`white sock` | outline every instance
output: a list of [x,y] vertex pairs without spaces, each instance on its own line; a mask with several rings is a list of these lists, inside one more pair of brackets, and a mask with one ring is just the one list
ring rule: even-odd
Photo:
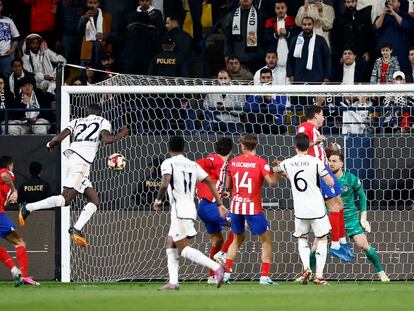
[[174,285],[178,284],[178,280],[179,260],[179,256],[176,248],[168,248],[167,250],[166,248],[167,257],[168,269],[169,279],[169,283]]
[[298,244],[299,254],[304,267],[304,270],[308,269],[310,266],[310,250],[309,245],[307,239],[299,238],[298,240]]
[[37,210],[52,208],[57,207],[61,207],[65,206],[65,200],[63,196],[62,195],[58,195],[56,196],[52,196],[40,201],[32,203],[30,203],[26,205],[26,209],[31,212]]
[[326,261],[327,253],[327,240],[319,240],[317,244],[317,247],[315,255],[316,259],[316,277],[323,277],[323,273]]
[[74,228],[78,230],[82,230],[83,227],[86,223],[96,211],[97,210],[97,206],[93,203],[90,202],[86,204],[81,213],[77,221],[74,226]]
[[340,249],[340,245],[338,241],[331,241],[331,248],[333,249],[337,249],[335,250]]
[[195,249],[188,246],[181,251],[181,256],[201,265],[205,266],[215,271],[216,270],[220,268],[220,265],[206,256],[201,252],[200,251]]
[[347,244],[347,242],[346,237],[342,237],[340,238],[339,239],[339,243],[342,244]]

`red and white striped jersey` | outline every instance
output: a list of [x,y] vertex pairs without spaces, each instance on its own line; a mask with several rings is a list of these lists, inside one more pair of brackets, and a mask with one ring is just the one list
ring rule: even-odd
[[[311,144],[315,142],[317,138],[317,137],[321,136],[320,132],[319,131],[315,125],[310,122],[306,121],[300,124],[297,131],[298,133],[302,133],[306,134],[309,138]],[[317,158],[321,160],[324,164],[328,164],[327,156],[326,155],[323,142],[308,148],[308,154]]]
[[231,201],[230,212],[234,214],[251,215],[263,213],[261,196],[264,177],[270,173],[270,167],[265,159],[255,155],[239,155],[231,160],[228,165],[228,173],[232,186],[232,197]]
[[[205,158],[200,159],[196,161],[208,174],[213,181],[216,185],[218,192],[221,192],[223,188],[223,183],[225,179],[226,170],[226,166],[227,162],[223,161],[223,160],[218,154],[212,153],[214,154],[210,154]],[[209,187],[204,182],[198,182],[197,185],[197,195],[199,199],[205,199],[211,202],[215,202],[214,197]]]

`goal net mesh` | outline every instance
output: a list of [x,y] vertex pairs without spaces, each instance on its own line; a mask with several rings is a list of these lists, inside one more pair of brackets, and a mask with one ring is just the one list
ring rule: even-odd
[[[76,281],[89,281],[94,282],[132,280],[162,280],[167,278],[167,264],[165,250],[165,240],[169,226],[169,215],[167,202],[161,212],[151,211],[151,205],[159,184],[159,163],[167,154],[166,144],[170,135],[184,134],[188,147],[186,155],[193,160],[203,157],[213,151],[213,143],[224,135],[232,137],[237,145],[239,136],[247,132],[258,134],[260,143],[257,153],[270,161],[275,158],[281,159],[295,155],[292,142],[296,126],[303,120],[303,106],[317,102],[323,105],[326,119],[322,132],[328,139],[328,145],[334,141],[341,145],[346,158],[346,168],[361,178],[368,197],[368,217],[373,231],[366,235],[379,254],[381,262],[391,279],[409,280],[414,278],[414,229],[413,194],[414,141],[411,130],[412,94],[377,94],[371,97],[364,94],[298,94],[287,97],[277,94],[269,99],[249,94],[221,94],[212,96],[203,93],[203,85],[217,85],[215,80],[167,78],[125,75],[118,75],[101,83],[109,90],[104,94],[71,94],[70,119],[83,117],[89,103],[99,103],[103,109],[103,116],[111,122],[114,131],[129,123],[131,135],[115,144],[101,147],[92,168],[90,179],[100,195],[101,203],[97,212],[84,228],[89,245],[85,250],[71,244],[71,280]],[[273,260],[271,275],[273,279],[290,280],[300,276],[302,269],[293,232],[293,207],[291,192],[287,181],[283,180],[275,187],[265,187],[262,196],[265,210],[273,236]],[[233,269],[232,279],[249,280],[260,278],[261,247],[258,238],[247,233]],[[328,256],[326,270],[328,279],[367,280],[376,279],[376,272],[362,251],[356,249],[356,258],[352,264],[344,264]],[[159,85],[160,89],[171,88],[171,94],[111,94],[116,86]],[[180,280],[202,280],[207,278],[209,270],[180,258]],[[199,233],[192,241],[193,246],[208,255],[210,244],[203,223],[197,222],[196,227]],[[127,158],[127,167],[120,173],[108,170],[106,165],[107,157],[116,151]],[[178,85],[199,85],[200,94],[177,94],[172,89]],[[71,207],[71,223],[75,222],[85,204],[84,198],[78,197]],[[234,153],[240,152],[239,146],[235,145]]]

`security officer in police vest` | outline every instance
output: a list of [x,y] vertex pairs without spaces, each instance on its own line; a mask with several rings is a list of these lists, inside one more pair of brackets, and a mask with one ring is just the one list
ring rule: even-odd
[[42,167],[41,163],[37,162],[31,162],[29,168],[30,173],[31,177],[21,184],[18,191],[18,196],[19,202],[23,202],[30,203],[42,200],[50,196],[50,187],[49,183],[43,180],[40,176],[42,171]]
[[182,61],[177,55],[174,51],[176,44],[173,37],[167,34],[162,40],[162,51],[154,57],[150,65],[148,74],[158,76],[165,76],[178,77],[182,76]]

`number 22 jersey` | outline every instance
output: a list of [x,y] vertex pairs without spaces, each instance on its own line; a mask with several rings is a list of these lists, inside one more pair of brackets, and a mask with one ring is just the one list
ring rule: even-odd
[[110,122],[103,117],[91,114],[85,118],[80,118],[72,120],[66,127],[71,133],[71,143],[69,147],[65,152],[65,156],[68,151],[73,152],[79,155],[83,159],[87,162],[91,164],[95,157],[98,150],[99,144],[100,146],[101,133],[104,129],[111,133],[111,126]]
[[228,173],[231,179],[232,189],[232,196],[230,212],[234,214],[249,215],[255,215],[263,213],[261,196],[264,177],[270,173],[270,168],[266,160],[256,155],[239,155],[231,160],[228,165]]

